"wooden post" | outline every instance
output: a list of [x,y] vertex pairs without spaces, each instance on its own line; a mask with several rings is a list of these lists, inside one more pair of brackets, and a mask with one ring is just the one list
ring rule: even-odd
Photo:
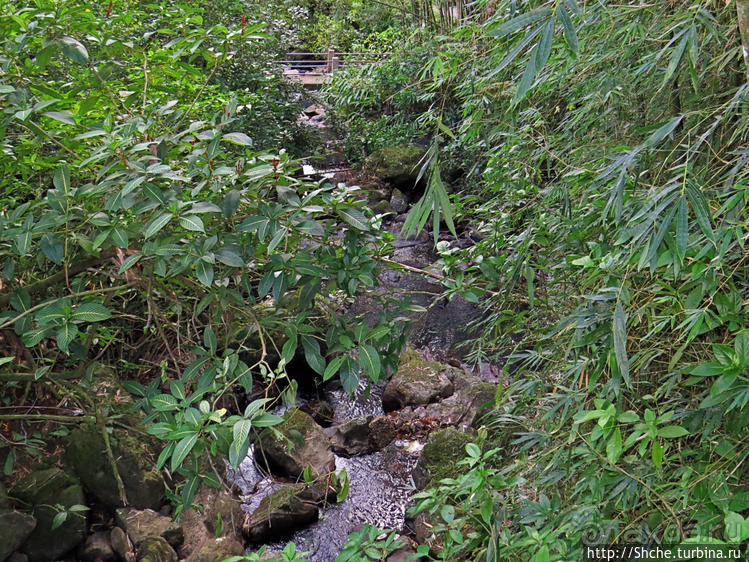
[[743,59],[744,59],[746,76],[749,81],[749,0],[736,0],[736,4],[739,30],[740,34]]
[[331,69],[333,73],[339,69],[341,60],[339,56],[335,55],[332,60],[332,65]]
[[335,56],[335,51],[333,48],[329,48],[327,54],[327,59],[326,72],[328,72],[329,73],[333,71],[333,63]]

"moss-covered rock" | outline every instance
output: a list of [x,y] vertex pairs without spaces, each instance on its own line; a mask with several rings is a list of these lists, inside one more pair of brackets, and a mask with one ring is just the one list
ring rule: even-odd
[[306,467],[310,466],[315,477],[325,476],[335,469],[335,458],[331,450],[331,445],[322,428],[307,414],[297,409],[287,412],[285,421],[275,427],[266,429],[261,433],[255,446],[255,458],[259,464],[275,474],[295,478],[301,477]]
[[[163,477],[155,468],[155,457],[149,441],[120,428],[115,428],[109,436],[117,468],[124,487],[128,505],[142,509],[158,509],[165,502]],[[67,465],[79,478],[89,492],[101,503],[110,507],[118,507],[123,506],[116,480],[106,453],[106,448],[103,436],[99,428],[92,423],[71,432],[64,458]]]
[[149,509],[139,510],[132,508],[122,508],[116,510],[116,517],[117,525],[123,529],[137,547],[149,537],[162,537],[173,547],[178,547],[184,542],[184,533],[182,528],[169,517],[160,514]]
[[92,534],[87,538],[85,542],[78,550],[78,560],[81,562],[115,562],[119,559],[112,546],[110,540],[110,533],[104,531],[100,531]]
[[317,521],[319,515],[317,503],[300,497],[305,490],[305,484],[286,485],[277,491],[270,494],[263,499],[258,507],[247,520],[243,530],[248,540],[258,543],[281,537],[287,536],[295,530]]
[[87,537],[87,517],[85,511],[69,512],[62,524],[53,529],[53,522],[55,517],[60,511],[57,506],[65,510],[76,505],[81,506],[86,504],[82,486],[74,484],[50,493],[46,497],[36,496],[37,503],[31,511],[37,521],[37,525],[20,550],[27,555],[31,562],[45,562],[58,559],[74,549]]
[[113,527],[110,532],[110,542],[114,551],[120,560],[128,560],[134,552],[134,547],[125,532],[125,531],[118,527]]
[[452,381],[448,375],[454,369],[438,362],[426,361],[414,351],[408,350],[401,355],[399,367],[396,373],[388,383],[382,397],[382,402],[385,412],[400,409],[405,406],[427,404],[441,398],[445,398],[453,394],[454,388]]
[[30,507],[37,504],[48,503],[55,498],[63,488],[76,483],[76,480],[59,468],[48,468],[50,469],[37,470],[30,473],[23,477],[10,491],[10,495]]
[[382,214],[390,213],[394,212],[394,209],[390,202],[386,200],[381,200],[376,203],[372,206],[372,210],[375,215]]
[[149,537],[140,544],[137,549],[137,560],[140,562],[177,562],[178,558],[176,553],[163,537]]
[[431,434],[412,473],[415,485],[420,489],[424,489],[434,485],[444,478],[455,478],[467,472],[467,467],[458,465],[459,461],[465,457],[465,446],[473,441],[472,435],[451,427]]
[[184,542],[178,553],[182,557],[189,557],[199,547],[211,538],[215,537],[220,525],[221,529],[220,536],[238,539],[243,535],[241,530],[244,517],[240,500],[222,488],[218,489],[206,486],[200,486],[193,503],[202,506],[202,510],[192,509],[187,509],[182,512],[180,519],[180,525],[184,531]]
[[399,188],[405,192],[413,191],[426,153],[426,147],[413,144],[403,144],[379,149],[368,156],[365,160],[363,167],[364,172]]
[[33,531],[37,523],[33,516],[13,510],[0,508],[0,561],[4,561],[17,549],[22,545]]
[[244,546],[232,537],[222,537],[220,538],[211,538],[207,540],[186,559],[186,562],[220,562],[232,556],[240,556],[244,554]]

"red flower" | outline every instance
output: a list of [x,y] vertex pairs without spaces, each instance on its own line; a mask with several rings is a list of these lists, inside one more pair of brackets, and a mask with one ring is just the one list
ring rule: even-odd
[[247,15],[243,14],[241,20],[242,35],[244,34],[246,23],[246,16]]
[[106,17],[109,17],[111,13],[113,5],[113,1],[111,0],[110,0],[108,6],[106,14]]

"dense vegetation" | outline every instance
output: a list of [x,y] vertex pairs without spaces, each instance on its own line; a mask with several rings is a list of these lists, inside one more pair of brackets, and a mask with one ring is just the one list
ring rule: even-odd
[[[336,313],[336,305],[375,286],[380,253],[386,248],[377,218],[344,187],[299,179],[294,158],[315,150],[314,135],[298,126],[294,91],[271,62],[293,48],[375,50],[383,55],[380,62],[344,68],[327,89],[332,122],[354,164],[378,148],[417,141],[429,144],[422,171],[428,187],[406,221],[405,230],[432,229],[443,267],[445,296],[480,302],[486,311],[465,351],[473,362],[504,362],[505,382],[475,444],[466,448],[465,474],[418,494],[413,513],[428,511],[436,525],[428,546],[434,560],[579,560],[583,542],[741,542],[749,539],[749,407],[749,279],[747,266],[749,91],[741,38],[749,33],[749,9],[741,0],[647,3],[516,0],[442,1],[405,3],[313,2],[273,6],[251,2],[196,7],[189,3],[80,6],[70,2],[12,3],[0,22],[1,169],[0,262],[2,266],[2,421],[74,422],[71,416],[27,411],[32,398],[54,397],[106,426],[116,422],[87,391],[100,363],[116,366],[144,414],[149,433],[167,442],[158,463],[176,473],[173,502],[189,508],[198,481],[216,482],[202,458],[225,457],[236,465],[248,452],[250,429],[279,421],[263,410],[277,389],[293,392],[286,370],[296,357],[325,379],[338,375],[348,390],[364,375],[374,380],[395,364],[404,341],[395,311],[374,327],[348,323]],[[5,474],[44,449],[38,434],[14,432],[0,442]],[[350,542],[359,559],[397,544],[364,531]],[[471,232],[473,243],[458,247],[438,238],[440,230]],[[246,410],[222,400],[239,383],[249,399]]]

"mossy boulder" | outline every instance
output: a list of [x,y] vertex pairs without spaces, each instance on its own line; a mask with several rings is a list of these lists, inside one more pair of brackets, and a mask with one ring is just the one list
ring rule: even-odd
[[237,539],[243,535],[241,530],[244,517],[240,500],[222,488],[214,488],[202,485],[195,496],[194,503],[203,507],[199,510],[190,508],[183,511],[180,518],[180,525],[184,531],[184,542],[178,553],[184,558],[189,556],[210,539],[214,538],[219,528],[219,520],[221,529],[220,536]]
[[22,545],[33,531],[37,524],[36,520],[33,516],[13,510],[0,508],[0,562],[5,560],[16,550]]
[[296,484],[282,487],[281,489],[266,496],[247,520],[243,529],[248,541],[259,543],[286,536],[294,531],[318,520],[319,514],[317,503],[303,497],[306,488],[306,484]]
[[255,445],[255,458],[258,463],[276,475],[298,478],[302,475],[306,467],[310,466],[314,477],[323,477],[335,469],[335,458],[332,452],[330,442],[319,425],[307,414],[296,408],[287,412],[284,422],[274,427],[265,429],[260,435]]
[[184,542],[184,531],[178,524],[168,517],[149,509],[139,510],[132,508],[122,508],[116,510],[116,517],[117,525],[125,531],[136,547],[148,539],[154,537],[160,537],[164,539],[172,546],[176,548]]
[[374,451],[374,444],[370,439],[370,423],[372,420],[372,416],[351,419],[331,428],[327,429],[326,433],[330,438],[334,450],[336,454],[346,457],[358,456],[370,453]]
[[[145,439],[121,428],[115,428],[110,435],[110,441],[117,468],[124,487],[128,505],[142,509],[159,509],[165,500],[164,490],[165,486],[162,475],[155,468],[155,455],[159,451],[154,451],[150,439]],[[88,424],[71,432],[64,458],[67,465],[79,478],[88,491],[101,503],[110,507],[119,507],[123,505],[116,480],[107,454],[105,442],[100,429],[95,424]]]
[[445,398],[453,394],[454,387],[451,379],[448,375],[452,372],[453,368],[438,362],[426,361],[416,352],[409,350],[401,355],[399,367],[396,373],[388,383],[383,393],[382,400],[383,409],[387,412],[400,409],[406,406],[428,404],[441,398]]
[[37,522],[35,529],[29,536],[20,550],[27,555],[31,562],[43,562],[59,559],[74,549],[87,537],[87,517],[85,511],[69,512],[62,524],[53,529],[53,523],[56,516],[60,513],[59,507],[66,510],[74,506],[85,506],[85,499],[82,487],[78,484],[73,484],[49,493],[46,497],[40,496],[35,497],[36,502],[32,509],[32,513]]
[[78,560],[81,562],[115,562],[119,559],[111,544],[110,537],[110,533],[104,531],[100,531],[92,534],[87,538],[85,542],[78,550]]
[[467,472],[467,467],[458,465],[459,461],[465,457],[465,446],[473,441],[472,435],[451,427],[431,434],[412,473],[415,485],[421,490],[435,485],[443,478],[455,478]]
[[363,165],[364,172],[400,189],[405,193],[411,192],[415,189],[418,176],[421,169],[426,151],[426,147],[414,144],[404,144],[382,148],[367,156]]
[[177,562],[178,558],[176,553],[164,538],[160,537],[149,537],[140,544],[137,549],[137,558],[138,562]]
[[240,556],[244,555],[244,548],[242,544],[232,537],[221,537],[219,538],[211,538],[207,540],[197,549],[192,554],[186,558],[186,562],[221,562],[225,559],[234,556]]

